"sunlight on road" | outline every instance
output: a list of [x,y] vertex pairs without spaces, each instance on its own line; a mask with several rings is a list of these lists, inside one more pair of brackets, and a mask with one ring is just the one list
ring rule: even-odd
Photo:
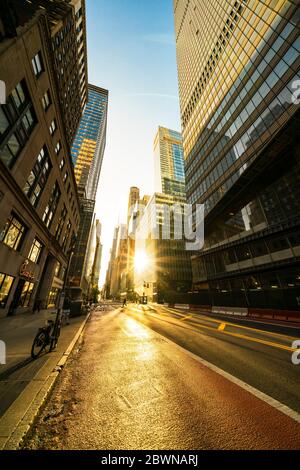
[[149,341],[144,340],[150,340],[150,335],[146,328],[141,325],[135,320],[131,318],[127,318],[124,327],[125,325],[124,331],[128,336],[136,338],[142,340],[140,343],[136,344],[136,360],[141,361],[149,361],[153,360],[157,352],[157,348]]
[[142,326],[137,322],[131,318],[127,318],[129,319],[126,319],[125,326],[127,331],[131,336],[135,336],[140,339],[149,339],[149,332]]

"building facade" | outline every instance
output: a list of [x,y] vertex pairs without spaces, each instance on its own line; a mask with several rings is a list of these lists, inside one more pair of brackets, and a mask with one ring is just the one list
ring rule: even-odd
[[95,293],[98,289],[99,292],[99,281],[101,265],[102,254],[101,233],[101,223],[97,218],[93,224],[93,225],[89,243],[88,250],[87,275],[89,286],[88,290],[89,294],[89,298],[93,300],[99,295]]
[[[67,143],[71,147],[85,105],[87,101],[87,60],[86,27],[85,0],[33,0],[26,2],[19,0],[2,0],[1,16],[7,24],[9,30],[13,30],[17,27],[26,23],[40,12],[45,12],[48,20],[48,35],[43,37],[53,51],[52,62],[55,73],[53,78],[56,82]],[[36,65],[37,69],[39,65],[38,59]]]
[[130,190],[128,200],[127,223],[127,231],[128,235],[127,242],[127,269],[126,267],[127,275],[126,283],[127,289],[127,294],[129,298],[133,296],[134,290],[134,266],[135,244],[134,232],[135,228],[135,220],[137,208],[140,198],[140,193],[139,188],[135,187],[131,187]]
[[126,283],[127,275],[127,261],[128,247],[127,224],[121,224],[115,228],[114,235],[114,239],[112,248],[111,252],[110,269],[110,292],[109,290],[110,297],[116,298],[127,297],[127,287]]
[[[6,93],[5,102],[0,108],[1,119],[0,144],[0,315],[31,311],[36,307],[45,308],[56,304],[59,292],[62,288],[69,256],[68,251],[72,238],[77,232],[79,224],[79,205],[74,174],[70,155],[68,133],[61,106],[56,67],[52,44],[53,35],[52,22],[47,9],[35,9],[28,12],[24,3],[11,1],[4,12],[5,4],[1,3],[0,40],[0,78],[5,84]],[[61,11],[60,25],[64,25],[65,11],[64,7]],[[68,13],[75,15],[74,7],[68,6]],[[52,2],[58,19],[57,2]],[[70,98],[70,113],[73,106]]]
[[104,289],[106,298],[112,298],[113,296],[113,288],[114,283],[113,278],[114,265],[114,261],[116,257],[117,242],[118,236],[119,227],[117,225],[114,229],[113,240],[112,247],[110,251],[110,257],[108,266],[106,274],[105,287]]
[[88,84],[88,100],[76,134],[72,149],[72,156],[76,181],[77,185],[80,202],[80,209],[81,219],[78,236],[70,267],[68,284],[71,298],[77,299],[87,295],[89,291],[90,281],[90,273],[88,269],[88,262],[92,255],[90,252],[92,231],[95,216],[94,214],[96,194],[103,160],[106,142],[107,115],[108,107],[108,91],[96,86]]
[[149,301],[160,303],[182,301],[187,299],[187,294],[191,291],[192,279],[190,252],[186,250],[186,246],[184,236],[179,239],[175,236],[173,211],[174,207],[182,215],[184,210],[185,202],[184,198],[177,197],[159,193],[155,193],[149,200],[140,215],[137,222],[135,250],[135,270],[134,275],[135,291],[141,297],[146,295]]
[[300,241],[299,164],[300,150],[298,138],[299,128],[299,101],[297,97],[297,82],[299,85],[300,49],[299,24],[300,16],[298,2],[281,0],[277,1],[174,0],[174,7],[179,87],[186,179],[187,201],[192,204],[205,204],[205,248],[192,258],[194,287],[198,303],[211,306],[249,310],[272,309],[298,311],[300,307]]
[[160,126],[156,135],[154,142],[155,190],[157,192],[185,198],[185,182],[184,163],[182,141],[182,137],[180,133]]
[[88,199],[95,201],[106,142],[107,115],[108,105],[108,91],[96,86],[88,84],[88,101],[78,128],[72,148],[72,156],[76,180],[80,196],[83,196]]

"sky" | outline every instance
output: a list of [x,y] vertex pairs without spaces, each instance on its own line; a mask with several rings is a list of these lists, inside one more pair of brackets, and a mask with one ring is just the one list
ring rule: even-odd
[[104,283],[113,237],[114,226],[125,221],[130,186],[138,186],[142,194],[152,194],[154,190],[154,166],[153,143],[156,132],[159,125],[180,131],[178,89],[172,0],[86,0],[89,83],[108,89],[109,95],[107,141],[96,203],[96,216],[102,222],[102,237],[103,251],[100,284]]

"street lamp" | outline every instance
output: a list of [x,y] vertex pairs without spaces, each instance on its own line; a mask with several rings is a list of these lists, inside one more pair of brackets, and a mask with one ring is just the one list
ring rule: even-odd
[[67,282],[71,261],[73,256],[76,243],[77,239],[77,235],[73,233],[71,240],[69,249],[67,252],[68,260],[62,289],[60,294],[58,306],[58,312],[56,313],[60,314],[63,309],[67,284]]

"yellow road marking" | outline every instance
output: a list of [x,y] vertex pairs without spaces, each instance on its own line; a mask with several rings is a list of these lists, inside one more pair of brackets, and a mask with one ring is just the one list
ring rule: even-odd
[[182,318],[179,319],[179,321],[183,321],[189,318],[193,317],[193,315],[191,314],[189,315],[187,315]]
[[[273,347],[275,348],[293,352],[299,350],[296,348],[294,348],[277,343],[257,338],[251,337],[244,335],[236,333],[234,333],[222,330],[220,333],[230,336],[239,338],[247,340],[251,342],[254,342],[262,344]],[[190,325],[196,326],[200,329],[206,329],[211,331],[218,332],[219,330],[215,328],[195,322],[194,321],[189,323],[192,324]],[[147,312],[150,316],[157,316],[156,314],[152,314]],[[172,322],[175,326],[176,326],[176,323]],[[261,330],[257,330],[260,331],[261,333]],[[172,318],[169,319],[172,320]],[[252,328],[247,328],[250,329]]]
[[[271,332],[269,331],[263,330],[256,328],[248,327],[244,325],[235,324],[231,322],[226,322],[226,325],[243,329],[251,331],[254,331],[259,333],[268,335],[272,336],[285,338],[291,341],[299,339],[298,337],[286,335],[282,333]],[[224,323],[220,320],[215,319],[207,316],[208,315],[202,314],[206,317],[204,319],[213,323],[221,324]],[[201,317],[199,317],[199,320],[201,320]]]

